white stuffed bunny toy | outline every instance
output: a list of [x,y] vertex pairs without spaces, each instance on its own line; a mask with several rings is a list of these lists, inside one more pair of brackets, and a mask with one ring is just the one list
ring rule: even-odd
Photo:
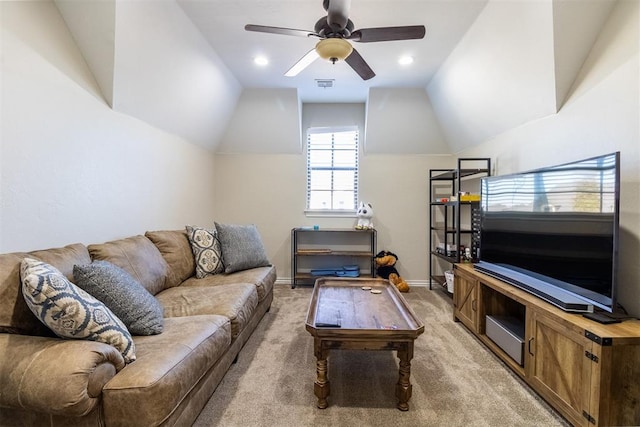
[[357,215],[358,219],[355,229],[359,230],[370,229],[374,229],[372,219],[374,213],[371,204],[363,202],[361,202],[357,211]]

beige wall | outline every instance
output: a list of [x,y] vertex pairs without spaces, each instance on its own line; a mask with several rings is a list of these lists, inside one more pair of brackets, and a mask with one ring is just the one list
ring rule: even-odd
[[[513,128],[485,141],[476,147],[450,156],[364,154],[361,160],[360,192],[362,200],[372,203],[375,209],[374,223],[379,233],[378,248],[395,251],[401,257],[398,267],[402,275],[410,281],[423,282],[428,278],[428,200],[428,172],[430,168],[452,167],[456,157],[491,157],[496,175],[575,160],[619,150],[622,158],[622,181],[619,300],[632,314],[640,315],[640,265],[637,260],[640,249],[640,122],[638,47],[638,1],[621,1],[613,11],[584,64],[561,110],[557,113]],[[277,155],[239,154],[235,155],[216,155],[216,192],[219,201],[215,213],[216,219],[241,223],[255,222],[263,235],[269,254],[278,269],[280,278],[288,278],[290,274],[290,229],[295,226],[318,224],[322,227],[353,227],[355,219],[331,218],[308,218],[304,216],[305,164],[303,154]]]
[[[214,220],[232,223],[256,223],[282,279],[290,276],[290,228],[297,226],[317,224],[323,227],[353,227],[356,218],[308,218],[304,215],[305,181],[305,161],[297,135],[287,138],[288,148],[277,154],[250,153],[213,155],[189,141],[110,109],[53,2],[1,2],[2,84],[0,163],[0,251],[30,250],[76,242],[93,243],[140,233],[150,229],[181,228],[187,223],[209,226]],[[620,150],[622,159],[620,299],[633,314],[640,315],[640,145],[638,39],[639,2],[619,0],[584,65],[560,112],[510,129],[457,156],[492,157],[498,175]],[[378,248],[398,253],[400,273],[409,281],[426,282],[428,275],[428,169],[454,166],[455,156],[426,154],[428,150],[413,154],[391,154],[395,145],[390,145],[387,153],[361,155],[360,191],[362,200],[372,203],[375,209],[374,223],[379,233]],[[396,126],[393,117],[367,124],[368,131]],[[425,146],[439,142],[437,137],[425,137]],[[268,146],[272,141],[260,134],[260,141]]]
[[[290,231],[292,227],[318,224],[322,228],[352,228],[356,223],[356,218],[306,218],[305,213],[306,161],[304,155],[272,155],[240,154],[227,155],[217,154],[215,168],[216,193],[218,201],[215,211],[216,221],[242,224],[255,223],[260,231],[270,258],[277,267],[279,279],[290,279]],[[365,155],[361,156],[360,191],[361,200],[371,203],[375,212],[373,221],[378,233],[378,250],[389,250],[399,255],[398,270],[407,281],[426,283],[428,275],[428,205],[428,172],[430,168],[452,167],[454,159],[450,156],[404,155]]]
[[0,252],[37,249],[59,246],[75,242],[94,243],[142,233],[150,229],[181,228],[188,222],[200,223],[212,219],[215,196],[213,182],[214,157],[211,153],[179,137],[171,135],[136,119],[115,112],[109,108],[53,3],[45,2],[1,2],[2,77],[0,167]]

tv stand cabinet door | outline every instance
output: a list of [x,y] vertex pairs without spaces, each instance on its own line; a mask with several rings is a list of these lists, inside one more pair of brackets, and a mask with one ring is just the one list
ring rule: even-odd
[[459,269],[454,269],[454,293],[453,297],[454,309],[454,321],[460,321],[474,333],[478,333],[479,318],[478,311],[479,285],[478,279],[467,275]]
[[545,398],[575,426],[592,426],[597,424],[590,420],[589,408],[590,404],[592,361],[585,354],[591,354],[592,342],[586,338],[580,332],[572,330],[570,325],[560,323],[552,316],[534,309],[530,315],[525,346],[526,362],[526,374],[527,380],[532,387]]

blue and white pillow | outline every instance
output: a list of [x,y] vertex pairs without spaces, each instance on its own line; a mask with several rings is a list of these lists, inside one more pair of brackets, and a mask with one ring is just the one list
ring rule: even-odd
[[224,272],[225,268],[222,257],[221,244],[216,230],[187,225],[186,228],[187,233],[194,257],[196,266],[196,277],[200,279],[207,276]]
[[135,352],[135,346],[130,333],[122,322],[101,302],[73,284],[58,270],[54,267],[41,261],[29,258],[24,258],[21,264],[22,293],[26,303],[39,320],[61,338],[84,339],[106,343],[116,348],[123,356],[126,363],[130,363],[136,359]]

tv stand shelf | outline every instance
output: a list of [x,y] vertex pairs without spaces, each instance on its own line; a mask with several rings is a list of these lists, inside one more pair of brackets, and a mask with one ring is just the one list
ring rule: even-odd
[[[588,319],[579,314],[568,313],[518,288],[475,270],[472,264],[456,264],[454,268],[455,280],[453,300],[455,321],[460,321],[519,376],[572,424],[578,426],[640,425],[640,321],[634,319],[615,324],[604,325]],[[487,335],[487,315],[492,319],[508,318],[523,327],[524,332],[522,354],[522,362],[518,363],[506,350],[506,346],[499,339],[500,345]]]

